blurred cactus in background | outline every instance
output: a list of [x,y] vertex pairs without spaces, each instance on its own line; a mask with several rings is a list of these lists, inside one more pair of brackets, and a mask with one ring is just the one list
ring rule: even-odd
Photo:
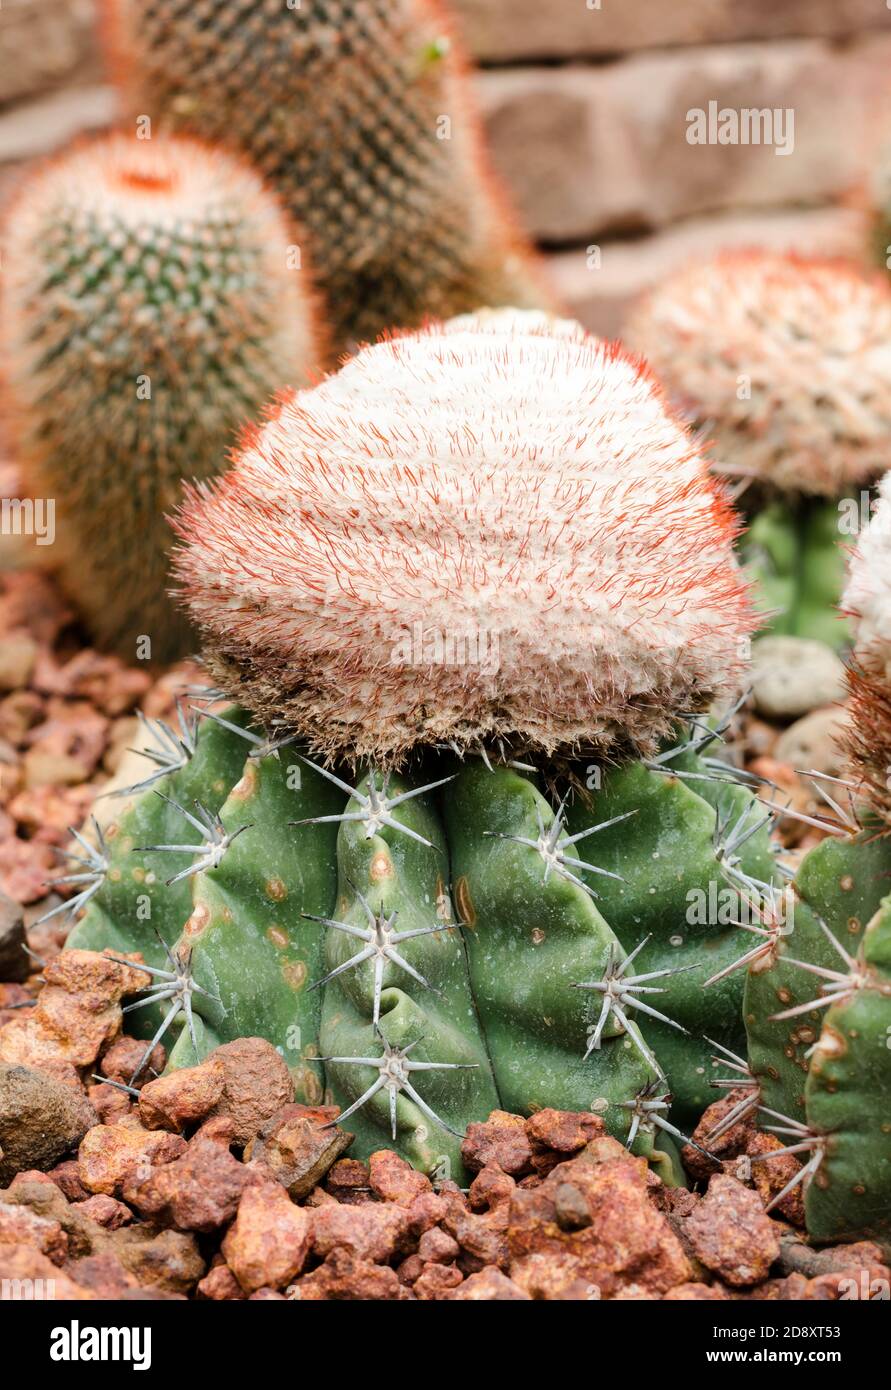
[[404,328],[488,305],[545,306],[548,300],[533,259],[487,166],[462,58],[445,15],[432,0],[338,0],[292,5],[276,0],[147,0],[105,0],[105,34],[129,118],[149,118],[154,129],[188,131],[243,152],[305,229],[329,308],[337,348],[373,338],[389,327]]
[[326,351],[307,271],[293,268],[298,236],[256,174],[229,156],[186,139],[143,141],[117,134],[80,147],[30,174],[3,227],[4,294],[0,319],[0,339],[24,484],[32,496],[55,499],[56,543],[48,557],[99,643],[135,660],[140,639],[150,638],[150,656],[163,660],[182,653],[190,640],[188,626],[167,597],[167,562],[172,536],[166,516],[180,501],[183,480],[207,478],[223,469],[237,432],[280,387],[305,382]]
[[675,403],[707,438],[716,471],[737,481],[753,521],[743,546],[774,630],[842,645],[848,633],[835,612],[845,575],[839,499],[870,487],[888,466],[891,436],[891,285],[843,263],[756,252],[733,253],[680,272],[641,303],[628,326],[626,342],[648,359]]

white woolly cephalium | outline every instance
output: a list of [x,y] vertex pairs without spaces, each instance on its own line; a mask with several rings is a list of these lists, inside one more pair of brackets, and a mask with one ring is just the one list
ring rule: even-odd
[[322,385],[286,399],[277,415],[248,437],[232,471],[215,486],[195,490],[180,515],[178,570],[190,612],[207,637],[213,669],[261,718],[285,718],[324,753],[396,759],[417,743],[451,739],[470,746],[502,735],[515,747],[546,751],[651,743],[673,714],[735,684],[753,623],[748,592],[731,555],[736,523],[703,461],[640,365],[567,322],[506,310],[458,320],[367,348]]
[[860,536],[850,564],[848,581],[842,601],[843,608],[851,614],[855,628],[855,651],[858,661],[891,685],[891,472],[882,479],[870,522]]
[[758,480],[788,492],[838,496],[849,486],[872,481],[888,467],[891,450],[891,287],[883,276],[866,277],[844,263],[753,251],[727,253],[708,263],[685,268],[647,296],[632,315],[626,331],[626,344],[646,358],[676,405],[706,430],[716,470]]
[[870,523],[860,537],[850,564],[848,583],[842,601],[842,609],[850,615],[855,631],[854,653],[848,675],[851,711],[846,741],[852,767],[862,780],[866,800],[891,824],[891,472],[879,485],[879,496]]

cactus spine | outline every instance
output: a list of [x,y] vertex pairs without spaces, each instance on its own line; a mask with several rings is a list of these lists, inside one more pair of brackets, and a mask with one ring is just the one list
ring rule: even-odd
[[535,265],[486,166],[462,58],[442,12],[433,0],[327,0],[291,6],[277,0],[229,0],[223,8],[213,0],[105,0],[106,28],[129,115],[150,117],[155,125],[196,134],[241,151],[280,194],[286,206],[305,229],[329,307],[338,348],[377,337],[385,328],[417,326],[429,317],[447,317],[488,304],[527,306],[546,303]]
[[256,176],[229,157],[188,140],[144,141],[116,134],[78,148],[30,176],[8,217],[3,236],[5,284],[0,333],[23,476],[32,496],[54,499],[57,543],[51,557],[97,640],[134,659],[139,637],[149,636],[153,658],[179,654],[188,640],[188,627],[166,598],[168,554],[173,537],[165,516],[179,504],[183,479],[206,479],[221,470],[238,428],[279,388],[304,382],[323,350],[304,273],[289,269],[288,257],[298,238]]

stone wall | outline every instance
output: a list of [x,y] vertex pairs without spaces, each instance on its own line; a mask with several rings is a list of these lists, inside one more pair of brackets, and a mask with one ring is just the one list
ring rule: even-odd
[[[525,223],[547,252],[555,285],[568,307],[599,332],[617,333],[629,300],[684,259],[706,255],[723,244],[758,244],[856,254],[862,234],[858,195],[886,123],[891,131],[891,10],[885,0],[452,0],[465,35],[482,68],[476,80],[479,106],[489,134],[494,160],[513,191]],[[94,0],[4,0],[0,9],[0,183],[12,184],[17,162],[53,150],[80,131],[101,127],[113,117],[113,95],[105,84],[94,38]],[[794,141],[787,155],[765,144],[689,144],[687,112],[720,108],[792,111]]]
[[[480,100],[496,165],[512,186],[525,223],[549,251],[554,281],[568,306],[597,332],[617,333],[630,300],[677,265],[726,245],[762,245],[816,252],[860,254],[863,189],[877,147],[891,132],[891,10],[884,0],[497,0],[455,0],[467,38],[484,68],[478,77]],[[715,101],[720,108],[792,111],[794,140],[789,155],[762,144],[689,144],[687,112]]]
[[0,186],[14,184],[15,166],[22,160],[50,153],[76,135],[103,126],[113,117],[114,95],[105,85],[95,37],[95,0],[2,0],[0,7]]

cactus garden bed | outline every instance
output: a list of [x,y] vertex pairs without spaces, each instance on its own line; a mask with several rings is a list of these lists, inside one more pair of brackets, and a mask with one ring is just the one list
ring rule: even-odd
[[[124,1033],[141,1015],[123,1010],[146,996],[147,976],[94,950],[60,950],[73,927],[63,907],[83,886],[60,882],[47,897],[46,878],[63,874],[69,827],[81,828],[95,796],[149,762],[125,751],[150,742],[148,719],[176,720],[175,701],[207,679],[198,667],[184,663],[155,678],[89,648],[52,583],[35,575],[11,575],[0,582],[4,831],[0,850],[5,896],[0,955],[0,1262],[5,1278],[54,1279],[57,1298],[479,1300],[504,1299],[833,1300],[889,1276],[881,1245],[867,1239],[815,1244],[807,1237],[801,1184],[780,1195],[803,1167],[797,1154],[762,1161],[784,1145],[746,1106],[748,1083],[718,1048],[708,1049],[706,1082],[728,1080],[688,1135],[698,1147],[677,1138],[676,1171],[663,1174],[608,1134],[602,1114],[540,1107],[528,1119],[497,1107],[473,1117],[451,1153],[461,1173],[413,1169],[381,1128],[361,1147],[329,1096],[286,1065],[287,1049],[252,1035],[215,1048],[201,1064],[166,1073],[167,1049]],[[786,803],[816,812],[813,787],[777,755],[806,741],[816,763],[832,754],[816,714],[766,718],[749,704],[736,715],[722,755],[743,770],[768,768]],[[792,862],[824,839],[824,832],[792,818],[780,823]]]

